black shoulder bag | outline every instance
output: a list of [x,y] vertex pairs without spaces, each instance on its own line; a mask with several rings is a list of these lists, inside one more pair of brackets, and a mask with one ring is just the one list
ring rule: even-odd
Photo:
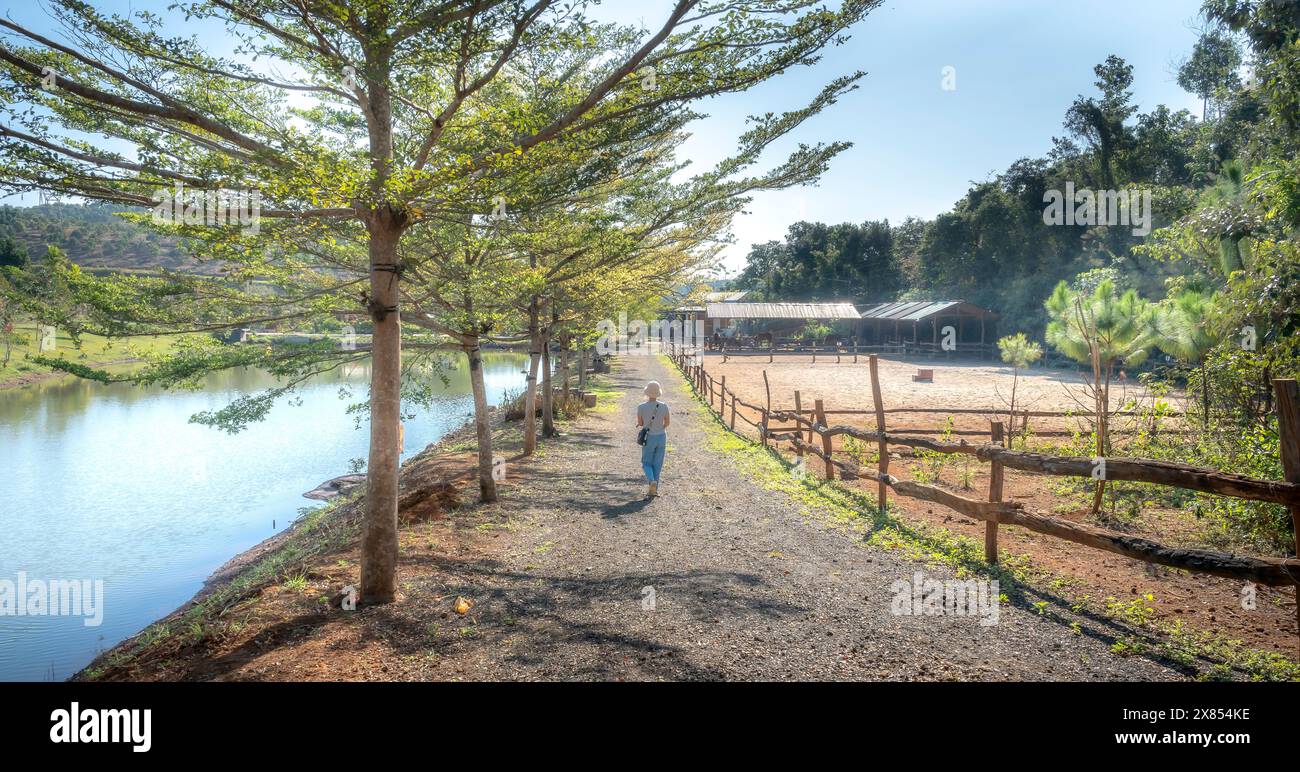
[[638,431],[637,444],[641,446],[646,445],[648,438],[648,433],[651,425],[654,419],[657,415],[657,411],[659,404],[656,400],[650,421]]

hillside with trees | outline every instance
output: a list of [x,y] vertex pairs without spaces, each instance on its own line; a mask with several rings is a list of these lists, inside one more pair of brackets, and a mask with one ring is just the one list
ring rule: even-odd
[[0,263],[5,263],[12,254],[14,264],[18,264],[18,255],[43,255],[50,246],[58,247],[76,264],[89,270],[154,271],[161,269],[202,273],[212,273],[215,267],[197,260],[184,249],[181,241],[141,226],[118,215],[121,211],[139,214],[139,210],[102,203],[71,204],[65,203],[49,203],[28,207],[0,206]]

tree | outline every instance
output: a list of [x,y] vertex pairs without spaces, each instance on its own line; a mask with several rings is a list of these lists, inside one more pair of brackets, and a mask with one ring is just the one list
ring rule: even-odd
[[[360,592],[364,602],[390,602],[396,593],[398,465],[402,385],[402,238],[419,221],[491,212],[498,178],[552,144],[576,147],[616,125],[635,132],[642,121],[709,96],[741,91],[796,66],[809,65],[879,1],[849,0],[833,12],[808,1],[761,0],[717,5],[678,0],[651,31],[595,24],[583,14],[584,3],[414,0],[366,0],[345,6],[280,0],[201,0],[182,7],[187,17],[222,22],[239,44],[240,60],[211,56],[194,39],[165,37],[159,17],[142,12],[128,18],[108,18],[77,0],[52,3],[64,35],[54,39],[6,18],[0,24],[28,45],[0,44],[0,75],[9,103],[38,109],[7,110],[0,177],[12,191],[43,190],[140,207],[181,206],[188,221],[172,230],[204,240],[204,249],[239,266],[232,278],[273,280],[286,294],[274,301],[174,277],[150,285],[139,302],[105,301],[98,309],[105,327],[134,332],[180,322],[180,307],[158,308],[165,293],[193,298],[191,323],[210,328],[357,310],[355,287],[366,285],[360,299],[371,325],[370,446]],[[547,110],[517,112],[499,77],[517,65],[542,64],[594,37],[609,44],[575,70],[555,72]],[[263,363],[287,368],[301,378],[355,356],[355,352],[300,351],[286,364],[269,350],[238,354],[195,346],[169,367],[172,378],[206,368]],[[174,188],[255,191],[262,197],[257,231],[207,227],[196,201],[165,193]],[[852,87],[858,75],[838,80],[803,111],[760,119],[759,128],[769,142]],[[823,164],[844,146],[818,146],[797,150],[807,165]],[[268,408],[265,398],[235,411],[254,418]],[[258,316],[237,314],[274,305],[281,310]],[[572,87],[564,77],[585,72],[589,77]],[[755,159],[767,143],[754,141],[748,151]],[[125,146],[127,155],[103,149]]]
[[1207,356],[1220,339],[1212,330],[1210,321],[1216,307],[1217,295],[1211,291],[1185,290],[1166,299],[1156,311],[1156,321],[1158,330],[1157,343],[1160,349],[1190,366],[1199,369],[1202,392],[1203,427],[1208,431],[1210,420],[1210,403],[1209,380],[1205,362]]
[[1115,160],[1128,144],[1129,136],[1124,123],[1137,109],[1131,103],[1132,67],[1119,57],[1112,55],[1093,69],[1097,76],[1096,86],[1102,93],[1101,99],[1079,96],[1067,111],[1064,125],[1069,131],[1089,142],[1097,150],[1098,183],[1107,190],[1116,188]]
[[1201,98],[1203,103],[1202,120],[1208,120],[1210,100],[1225,90],[1240,87],[1240,79],[1236,73],[1242,62],[1241,52],[1236,40],[1222,29],[1214,28],[1203,33],[1194,46],[1191,57],[1179,67],[1177,78],[1179,86]]
[[1008,427],[1014,427],[1018,378],[1021,370],[1029,367],[1042,356],[1043,352],[1041,347],[1035,342],[1030,341],[1022,332],[999,339],[998,344],[1002,360],[1013,367],[1013,382],[1009,404]]
[[893,230],[887,221],[869,221],[861,224],[845,223],[835,225],[801,222],[789,226],[785,241],[753,245],[747,264],[736,285],[754,289],[769,299],[843,300],[850,298],[864,303],[892,299],[902,284],[902,275],[894,248]]
[[0,235],[0,268],[7,266],[23,268],[28,264],[28,257],[25,247],[17,242],[10,235]]
[[[1095,441],[1096,456],[1103,461],[1110,451],[1108,424],[1110,406],[1109,393],[1116,364],[1136,366],[1145,360],[1155,340],[1154,318],[1152,306],[1131,289],[1119,295],[1111,279],[1104,279],[1090,292],[1074,290],[1064,281],[1059,283],[1045,305],[1050,317],[1046,330],[1047,341],[1063,354],[1091,367],[1090,391],[1094,401]],[[1100,510],[1105,486],[1104,474],[1096,484],[1092,512],[1095,516]]]

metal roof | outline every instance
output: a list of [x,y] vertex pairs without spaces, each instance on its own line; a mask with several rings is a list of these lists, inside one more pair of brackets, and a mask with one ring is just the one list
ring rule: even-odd
[[861,312],[861,318],[911,322],[922,321],[943,313],[993,317],[997,317],[994,313],[975,305],[958,300],[956,301],[920,301],[881,303],[867,308]]
[[859,319],[859,313],[851,303],[794,303],[788,302],[770,303],[726,302],[724,303],[707,303],[706,308],[707,317],[717,319],[743,318],[756,319]]

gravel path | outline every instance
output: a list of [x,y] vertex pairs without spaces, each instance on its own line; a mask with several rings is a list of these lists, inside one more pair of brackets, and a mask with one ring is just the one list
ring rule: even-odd
[[[590,414],[528,466],[531,483],[505,487],[502,500],[483,513],[516,524],[504,536],[500,561],[469,569],[476,596],[474,645],[459,647],[442,666],[465,677],[516,680],[1167,680],[1181,676],[1148,659],[1112,655],[1106,641],[1004,602],[995,625],[983,626],[972,616],[894,615],[892,583],[924,570],[928,579],[952,579],[951,570],[927,567],[890,552],[865,547],[855,536],[807,520],[794,502],[751,481],[723,454],[707,448],[707,410],[692,399],[679,375],[658,358],[628,356],[617,363],[612,378],[624,391],[616,410]],[[633,423],[641,385],[651,377],[660,381],[674,413],[660,498],[645,500]],[[654,609],[645,608],[649,588],[653,587]]]

